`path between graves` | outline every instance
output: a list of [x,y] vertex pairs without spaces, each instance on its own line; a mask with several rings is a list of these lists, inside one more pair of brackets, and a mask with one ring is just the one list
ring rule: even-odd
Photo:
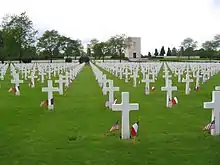
[[[112,113],[111,111],[105,110],[105,102],[107,98],[102,95],[101,89],[96,81],[91,68],[89,66],[85,66],[83,69],[72,83],[65,96],[55,96],[55,113],[51,115],[47,116],[46,121],[44,118],[44,124],[48,127],[47,131],[51,132],[51,136],[59,136],[59,132],[61,134],[65,134],[65,137],[70,136],[86,136],[84,137],[93,136],[99,136],[103,137],[104,132],[110,127],[115,120],[120,119],[120,113]],[[54,129],[54,125],[56,125],[56,129]],[[63,131],[56,131],[61,130]]]

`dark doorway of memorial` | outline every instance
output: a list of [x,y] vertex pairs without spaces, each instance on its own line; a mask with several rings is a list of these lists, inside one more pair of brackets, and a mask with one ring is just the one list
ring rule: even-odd
[[133,58],[136,58],[136,53],[133,53]]

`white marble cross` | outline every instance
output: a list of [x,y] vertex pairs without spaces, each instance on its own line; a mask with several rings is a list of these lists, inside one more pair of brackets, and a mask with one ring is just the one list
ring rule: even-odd
[[105,96],[107,93],[108,92],[104,90],[107,86],[107,79],[105,73],[102,78],[102,84],[103,82],[102,87],[102,91]]
[[41,77],[41,83],[44,83],[44,76],[46,76],[46,72],[45,74],[44,70],[41,70],[39,74]]
[[177,91],[177,87],[176,86],[172,86],[172,80],[168,80],[167,85],[165,87],[161,87],[162,92],[163,91],[167,91],[166,100],[166,107],[169,107],[169,101],[172,100],[172,91]]
[[108,84],[108,87],[103,88],[103,90],[109,93],[109,96],[108,105],[111,110],[112,106],[112,105],[114,101],[114,93],[115,91],[119,91],[119,87],[114,87],[113,84],[113,80],[107,80]]
[[165,80],[165,85],[167,85],[169,78],[172,78],[172,75],[169,75],[169,73],[167,69],[165,72],[165,76],[164,74],[163,77]]
[[59,84],[59,94],[62,95],[63,95],[63,84],[65,83],[65,79],[64,81],[62,77],[64,76],[60,75],[59,76],[59,80],[54,80],[56,81],[54,82]]
[[185,89],[185,93],[187,96],[190,92],[190,82],[194,82],[192,81],[194,80],[190,79],[190,75],[188,74],[186,74],[186,78],[181,81],[186,83]]
[[120,73],[119,74],[119,78],[122,79],[123,77],[123,68],[121,66],[119,71]]
[[203,72],[203,76],[202,83],[205,83],[208,79],[208,71],[204,70]]
[[215,128],[211,130],[211,135],[220,135],[220,91],[212,91],[212,102],[204,102],[204,108],[208,109],[212,109],[212,121],[214,118],[215,122]]
[[144,80],[146,75],[146,71],[143,67],[141,71],[142,75],[142,79]]
[[154,68],[151,73],[153,81],[155,81],[157,74],[157,72]]
[[24,79],[27,80],[28,73],[29,73],[28,69],[25,68],[24,71]]
[[201,77],[202,79],[202,74],[201,76],[198,70],[195,76],[196,80],[196,83],[195,88],[197,89],[199,86],[199,82]]
[[112,110],[115,111],[122,111],[122,119],[121,134],[121,138],[124,139],[129,139],[130,137],[130,133],[129,116],[129,112],[132,110],[139,110],[139,104],[135,103],[129,103],[129,92],[122,92],[121,97],[122,97],[121,101],[122,100],[121,104],[113,104],[112,106]]
[[181,78],[182,72],[180,68],[179,68],[177,73],[178,75],[178,82],[180,83],[181,82]]
[[134,71],[134,74],[131,76],[129,76],[133,78],[133,84],[134,82],[133,87],[135,87],[137,86],[137,78],[139,77],[138,72]]
[[145,94],[148,95],[149,95],[150,91],[150,83],[155,81],[151,80],[153,79],[149,79],[149,74],[146,74],[145,79],[142,80],[143,83],[145,83]]
[[[18,84],[23,83],[23,80],[19,80],[19,74],[17,73],[13,76],[14,78],[15,79],[11,80],[11,83],[15,84],[15,87],[19,87],[20,85]],[[19,91],[15,91],[17,92],[14,94],[19,95],[20,95],[20,90],[17,90]]]
[[48,92],[48,109],[53,110],[54,109],[54,105],[51,103],[51,99],[53,99],[53,92],[59,92],[59,88],[55,87],[53,87],[53,83],[52,80],[48,80],[48,87],[46,88],[42,88],[42,92]]
[[4,70],[2,69],[0,69],[0,79],[3,80],[4,80]]
[[48,77],[49,81],[51,79],[51,75],[52,69],[51,71],[51,66],[49,64],[48,73]]
[[70,79],[69,81],[70,77],[70,73],[68,72],[66,72],[65,77],[65,87],[69,87],[70,83]]
[[100,87],[103,88],[104,83],[106,80],[106,75],[104,74],[100,74],[99,83]]
[[125,76],[125,83],[128,83],[128,77],[129,73],[128,72],[128,68],[126,66],[125,70],[125,74],[124,72]]
[[31,79],[31,84],[32,82],[31,87],[34,88],[35,86],[35,78],[37,78],[39,77],[34,75],[36,74],[33,72],[30,74],[32,75],[27,77]]

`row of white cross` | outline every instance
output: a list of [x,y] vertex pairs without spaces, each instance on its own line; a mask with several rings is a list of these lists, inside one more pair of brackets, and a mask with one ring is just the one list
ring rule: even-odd
[[[103,89],[103,93],[105,94],[109,93],[109,98],[108,105],[111,110],[112,108],[112,111],[120,111],[122,112],[121,131],[121,138],[124,139],[129,139],[130,137],[130,131],[129,116],[129,112],[132,110],[139,110],[139,104],[135,103],[129,103],[129,92],[122,92],[121,94],[121,98],[122,102],[120,104],[116,104],[116,100],[115,102],[113,102],[114,98],[114,93],[115,91],[119,91],[119,87],[114,87],[113,84],[113,80],[106,79],[106,75],[101,72],[95,65],[91,63],[91,66],[94,74],[101,88]],[[107,85],[108,83],[108,87]]]
[[[82,68],[83,64],[76,67],[76,65],[71,66],[71,65],[66,66],[61,64],[56,64],[56,66],[45,64],[31,64],[21,65],[17,64],[16,66],[11,65],[10,69],[12,77],[11,83],[15,84],[15,87],[19,87],[24,81],[19,79],[19,73],[22,73],[23,76],[29,78],[33,81],[40,76],[43,84],[44,82],[44,76],[48,75],[49,76],[46,78],[51,78],[51,74],[53,71],[53,75],[59,74],[59,80],[54,81],[59,84],[59,87],[53,87],[53,82],[49,79],[48,82],[48,87],[41,90],[44,92],[48,92],[48,108],[53,110],[53,105],[49,102],[53,97],[53,92],[59,92],[61,96],[63,93],[63,83],[67,87]],[[196,86],[199,86],[199,79],[202,78],[205,83],[208,79],[218,73],[219,73],[220,69],[219,64],[198,64],[184,63],[164,63],[163,68],[164,73],[163,77],[165,81],[165,86],[160,88],[162,91],[166,91],[166,106],[169,106],[169,101],[172,97],[172,91],[177,91],[177,87],[172,85],[172,77],[173,76],[169,75],[170,70],[174,74],[178,76],[178,81],[182,76],[184,73],[187,77],[181,81],[186,83],[185,93],[189,94],[190,90],[189,84],[194,81],[190,77],[191,73],[196,79]],[[103,91],[103,94],[109,94],[108,107],[114,111],[122,111],[122,138],[125,139],[129,137],[129,110],[137,110],[140,106],[137,104],[129,104],[129,92],[122,92],[122,103],[117,105],[114,101],[114,92],[119,91],[119,87],[114,87],[113,80],[107,79],[106,75],[101,72],[95,65],[91,64],[91,66],[98,82]],[[124,66],[122,70],[119,67],[119,78],[122,78],[125,72],[125,80],[128,75],[128,71],[129,65],[133,65],[131,67],[130,74],[135,77],[139,72],[138,67],[142,67],[143,80],[141,81],[146,84],[145,87],[146,94],[149,94],[149,84],[155,81],[160,69],[162,65],[161,63],[155,63],[155,67],[151,62],[148,67],[146,63],[139,66],[139,64],[131,64],[123,63]],[[212,109],[212,120],[216,119],[215,120],[215,129],[212,129],[211,134],[214,135],[220,135],[220,87],[216,87],[212,94],[212,102],[204,102],[204,108]],[[8,68],[8,65],[0,65],[0,69],[1,79],[4,79],[4,76]],[[112,67],[110,68],[108,63],[98,63],[98,67],[99,66],[108,71],[112,72]],[[114,73],[118,74],[113,68]],[[65,75],[61,75],[61,73],[65,73]],[[117,64],[110,64],[113,66]],[[150,73],[152,78],[150,80]],[[147,70],[145,73],[143,70]],[[21,93],[17,93],[18,96]]]
[[[149,95],[150,91],[150,83],[156,82],[155,81],[156,77],[158,74],[161,67],[160,63],[159,63],[155,70],[157,71],[152,71],[155,69],[151,69],[151,71],[150,72],[148,68],[148,72],[143,72],[143,70],[146,70],[142,68],[143,78],[142,82],[145,83],[145,94],[148,95]],[[165,69],[164,71],[165,73],[163,77],[165,78],[165,86],[161,88],[162,91],[166,91],[167,92],[166,99],[166,106],[170,108],[169,103],[172,98],[172,91],[177,91],[177,87],[176,86],[172,86],[172,80],[170,80],[171,76],[170,77],[168,69],[165,64]],[[106,70],[108,70],[108,64],[105,68],[105,63],[97,63],[97,65]],[[135,80],[136,80],[138,73],[138,69],[135,70],[137,71],[133,71],[134,74],[130,77],[135,77],[134,81]],[[148,73],[154,73],[156,74],[152,74],[152,78],[151,80],[149,76],[150,74]],[[125,72],[127,72],[127,69],[125,69]],[[133,64],[136,65],[138,64]],[[131,65],[133,65],[132,63]],[[125,68],[127,68],[126,66]],[[142,66],[143,68],[143,65]],[[120,71],[121,73],[121,70]]]
[[5,75],[8,68],[9,64],[0,64],[0,80],[4,80]]
[[[213,76],[220,71],[220,65],[218,64],[211,64],[213,63],[207,64],[200,63],[198,64],[196,63],[195,65],[190,63],[191,64],[181,63],[174,63],[170,62],[168,63],[164,63],[164,65],[163,69],[164,73],[163,77],[165,80],[165,87],[167,82],[168,78],[172,78],[172,74],[169,74],[169,69],[170,69],[172,73],[178,76],[178,82],[182,82],[186,84],[185,87],[185,95],[189,95],[191,90],[190,85],[194,80],[195,78],[195,89],[199,89],[200,85],[200,80],[202,77],[202,83],[206,82],[212,76]],[[145,88],[145,94],[148,95],[150,90],[149,89],[149,83],[154,83],[162,65],[162,63],[139,63],[141,64],[135,63],[106,63],[100,62],[96,64],[103,69],[122,79],[123,79],[123,74],[124,76],[126,84],[128,81],[128,77],[133,78],[133,86],[136,87],[140,71],[142,74],[142,80],[138,82],[140,83],[141,82],[146,83]],[[184,74],[185,78],[181,79]],[[192,71],[192,76],[191,74]],[[149,78],[152,77],[151,79]]]
[[[51,75],[49,74],[47,82],[48,83],[48,87],[44,88],[42,88],[42,92],[47,92],[48,94],[48,109],[52,110],[53,108],[54,110],[54,106],[51,102],[51,99],[53,99],[53,92],[59,92],[60,96],[64,94],[63,85],[64,83],[66,87],[69,87],[70,83],[73,81],[76,76],[82,69],[85,64],[78,65],[72,64],[74,65],[68,65],[65,69],[65,72],[61,72],[63,71],[61,70],[65,68],[63,66],[62,68],[62,64],[59,64],[59,66],[61,69],[59,69],[59,79],[54,82],[59,84],[59,87],[53,87],[53,83]],[[35,86],[35,79],[37,79],[39,75],[40,77],[41,75],[41,83],[44,83],[45,78],[44,76],[48,74],[51,70],[56,70],[53,68],[56,68],[58,64],[54,65],[52,64],[37,65],[36,64],[28,65],[27,66],[23,64],[22,65],[18,65],[18,64],[14,66],[12,64],[10,70],[11,70],[11,74],[13,78],[11,81],[12,84],[15,84],[15,88],[19,88],[20,84],[25,82],[23,81],[25,80],[20,80],[19,75],[19,73],[26,69],[27,70],[32,70],[30,71],[26,71],[22,72],[25,74],[28,72],[30,73],[30,76],[25,75],[31,80],[31,87],[34,88]],[[20,95],[20,90],[16,90],[16,95]],[[43,69],[43,66],[50,68],[48,71],[45,69]],[[65,75],[60,74],[62,73],[65,73]],[[37,77],[37,73],[38,71],[38,75]]]
[[[172,75],[169,75],[169,70],[170,70],[175,74],[178,76],[178,81],[186,83],[185,89],[185,93],[187,96],[190,92],[190,85],[193,81],[194,80],[189,77],[191,77],[190,73],[192,73],[193,77],[196,78],[196,88],[200,86],[199,83],[200,78],[204,79],[202,80],[203,84],[205,82],[220,71],[220,64],[205,64],[179,63],[164,63],[163,71],[164,73],[163,77],[165,80],[165,86],[160,88],[162,91],[166,91],[167,92],[166,99],[166,106],[169,107],[169,102],[172,97],[172,91],[177,91],[177,87],[176,86],[172,86]],[[212,92],[212,102],[208,103],[204,103],[204,108],[207,108],[212,109],[212,122],[215,118],[215,127],[211,132],[212,135],[220,135],[220,87],[216,87],[215,90],[217,90]],[[105,70],[111,72],[112,74],[111,69],[117,64],[101,63],[97,63],[97,65]],[[146,83],[146,87],[144,87],[149,89],[149,82],[155,82],[150,80],[149,79],[149,74],[146,74],[145,78],[141,81]],[[137,64],[127,64],[123,63],[122,65],[126,66],[127,65],[134,65],[133,67],[131,66],[131,68],[138,68]],[[185,78],[181,80],[181,78],[184,73],[185,71]],[[138,73],[138,71],[133,71],[133,73]],[[127,76],[128,75],[126,70],[125,68],[125,72]],[[117,69],[120,71],[121,73],[121,69]],[[139,76],[135,76],[133,77],[137,77]]]

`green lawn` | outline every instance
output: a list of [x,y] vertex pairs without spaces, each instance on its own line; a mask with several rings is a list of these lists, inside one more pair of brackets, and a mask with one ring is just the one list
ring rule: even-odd
[[[132,123],[140,118],[140,128],[136,143],[134,144],[129,140],[120,140],[119,135],[103,136],[116,120],[121,120],[121,113],[108,110],[104,106],[107,96],[103,96],[100,88],[97,83],[90,67],[86,66],[73,82],[65,96],[60,96],[55,93],[55,111],[53,112],[40,108],[39,105],[42,100],[47,98],[47,93],[41,93],[41,87],[48,84],[41,85],[38,82],[35,89],[28,88],[28,81],[21,85],[21,96],[18,97],[8,92],[10,85],[9,77],[4,81],[0,81],[1,85],[0,92],[0,165],[104,165],[175,165],[178,163],[181,165],[220,165],[220,137],[214,137],[202,131],[203,126],[209,122],[211,117],[211,110],[203,109],[203,101],[211,101],[211,92],[214,88],[214,85],[219,85],[220,75],[214,77],[202,86],[199,93],[192,91],[189,96],[185,96],[184,91],[185,87],[184,84],[178,84],[178,92],[174,92],[173,95],[178,97],[180,103],[171,109],[165,108],[165,93],[160,91],[160,87],[164,85],[164,81],[161,77],[155,82],[156,91],[148,96],[144,96],[144,84],[138,85],[137,89],[133,87],[131,83],[125,84],[123,80],[120,80],[109,74],[108,77],[114,80],[114,84],[120,87],[120,91],[115,93],[119,103],[120,101],[120,93],[126,91],[130,92],[130,101],[134,103],[140,103],[140,111],[130,113]],[[173,84],[176,85],[177,78],[174,78]]]

